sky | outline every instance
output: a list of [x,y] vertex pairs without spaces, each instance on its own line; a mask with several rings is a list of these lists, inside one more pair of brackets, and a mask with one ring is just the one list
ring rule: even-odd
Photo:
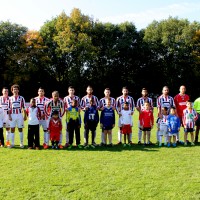
[[103,22],[110,22],[116,24],[121,23],[127,21],[133,22],[138,30],[146,27],[154,20],[159,21],[163,19],[167,19],[169,16],[187,19],[191,22],[196,21],[200,22],[200,0],[166,0],[168,1],[160,0],[101,0],[0,0],[0,21],[11,21],[9,22],[20,24],[27,27],[31,30],[39,30],[42,25],[47,21],[52,19],[60,14],[64,11],[69,16],[73,8],[79,8],[83,14],[88,15],[96,20]]

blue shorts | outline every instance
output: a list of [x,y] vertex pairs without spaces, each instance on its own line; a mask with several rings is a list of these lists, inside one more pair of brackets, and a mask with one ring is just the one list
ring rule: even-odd
[[103,126],[102,131],[107,130],[105,131],[109,130],[112,130],[114,128],[111,126]]

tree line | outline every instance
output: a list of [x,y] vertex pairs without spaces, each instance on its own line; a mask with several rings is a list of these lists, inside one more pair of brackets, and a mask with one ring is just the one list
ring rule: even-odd
[[45,90],[48,97],[53,90],[58,90],[61,97],[66,95],[68,86],[73,85],[76,89],[76,94],[80,96],[84,96],[87,85],[92,85],[96,96],[102,97],[104,88],[109,87],[113,97],[120,96],[122,86],[128,86],[130,92],[135,99],[140,96],[141,88],[146,87],[152,96],[160,94],[163,86],[165,85],[169,86],[172,96],[178,93],[179,86],[183,84],[186,85],[188,93],[194,99],[199,96],[200,90],[199,84],[200,76],[200,22],[190,22],[186,19],[181,19],[170,17],[167,19],[159,21],[154,21],[144,29],[138,31],[132,22],[126,22],[119,24],[103,23],[81,13],[80,9],[74,8],[68,17],[64,12],[48,21],[46,21],[39,31],[33,31],[21,25],[12,23],[8,21],[4,22],[0,22],[0,67],[1,87],[11,85],[17,82],[21,87],[21,94],[28,98],[35,96],[39,87],[42,86]]

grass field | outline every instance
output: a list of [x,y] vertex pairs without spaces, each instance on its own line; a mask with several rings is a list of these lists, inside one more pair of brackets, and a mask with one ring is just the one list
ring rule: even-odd
[[[66,149],[62,150],[42,149],[38,151],[34,150],[19,149],[19,136],[17,132],[16,137],[16,147],[12,149],[0,148],[0,167],[1,171],[0,186],[0,199],[15,199],[19,200],[24,199],[57,199],[61,200],[70,199],[149,199],[200,199],[200,145],[186,147],[180,146],[173,148],[159,147],[156,145],[146,147],[137,145],[137,122],[138,116],[136,112],[134,117],[133,146],[124,148],[122,146],[106,147],[98,147],[94,149],[81,150],[74,148],[70,150]],[[113,143],[117,144],[117,127],[113,131]],[[98,126],[97,133],[97,138],[96,142],[100,144],[100,129]],[[155,143],[155,135],[156,127],[153,128],[151,141]],[[27,130],[25,127],[25,145],[27,145]],[[81,137],[83,142],[83,127],[81,130]],[[183,130],[181,130],[181,138],[183,138]],[[63,136],[63,145],[66,139]],[[42,135],[41,133],[41,142],[43,142]],[[64,128],[63,132],[65,136]]]

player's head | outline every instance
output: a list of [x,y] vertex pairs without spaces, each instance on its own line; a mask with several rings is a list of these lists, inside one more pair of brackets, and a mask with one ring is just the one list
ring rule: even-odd
[[52,93],[52,97],[54,101],[58,101],[59,97],[59,92],[57,91],[53,91]]
[[110,97],[110,93],[111,93],[109,88],[105,88],[104,93],[105,97]]
[[127,102],[125,102],[123,106],[124,110],[129,110],[129,103]]
[[186,103],[187,108],[191,109],[192,107],[192,101],[190,100],[189,99]]
[[73,86],[69,86],[68,89],[68,94],[71,96],[73,96],[75,92],[75,90]]
[[179,88],[180,94],[183,94],[181,95],[185,94],[186,90],[186,87],[184,85],[180,86],[180,90]]
[[11,92],[14,94],[18,94],[20,89],[20,88],[18,84],[15,84],[11,86]]
[[30,106],[32,107],[36,106],[36,102],[34,98],[31,98],[30,101]]
[[168,110],[168,108],[166,107],[162,107],[161,110],[162,114],[165,115],[167,114]]
[[93,89],[90,85],[88,86],[87,87],[86,92],[88,95],[92,95],[93,91]]
[[41,86],[38,90],[38,95],[41,97],[43,97],[45,93],[43,88]]
[[56,119],[59,117],[59,113],[56,109],[54,112],[53,110],[52,117]]
[[73,99],[71,103],[72,107],[77,107],[78,101],[75,99]]
[[91,106],[94,105],[94,99],[92,98],[91,97],[89,101]]
[[111,105],[111,98],[107,98],[106,101],[106,106],[110,107]]
[[142,92],[141,93],[143,97],[147,97],[148,96],[148,92],[146,88],[142,88]]
[[3,97],[4,96],[8,96],[9,92],[8,88],[7,87],[3,87],[2,90]]
[[145,102],[144,104],[144,108],[145,110],[149,110],[150,109],[150,105],[149,102]]
[[175,107],[171,107],[170,109],[170,113],[171,115],[175,115],[176,113],[176,108]]
[[123,96],[127,96],[128,94],[128,89],[125,85],[122,89],[122,92]]
[[162,90],[162,94],[167,95],[169,94],[169,90],[168,86],[164,86]]

